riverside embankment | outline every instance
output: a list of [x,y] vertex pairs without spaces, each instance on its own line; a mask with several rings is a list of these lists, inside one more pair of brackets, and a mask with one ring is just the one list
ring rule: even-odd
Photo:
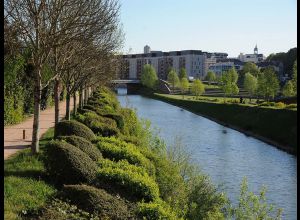
[[260,107],[253,107],[236,104],[206,102],[195,100],[186,100],[174,98],[166,95],[156,93],[152,93],[148,91],[141,91],[140,94],[154,99],[160,100],[185,109],[199,115],[207,118],[225,126],[236,130],[265,142],[271,145],[296,156],[297,154],[297,111],[285,109],[276,109]]

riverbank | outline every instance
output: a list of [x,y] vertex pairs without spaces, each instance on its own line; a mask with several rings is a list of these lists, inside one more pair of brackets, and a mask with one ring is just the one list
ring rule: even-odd
[[286,109],[276,109],[259,107],[255,106],[253,107],[240,105],[236,104],[222,103],[205,102],[197,100],[190,100],[176,99],[169,96],[148,91],[149,90],[141,90],[140,94],[150,98],[157,99],[182,108],[199,115],[205,117],[222,125],[236,130],[250,136],[254,137],[279,149],[296,156],[297,154],[297,111],[288,110]]

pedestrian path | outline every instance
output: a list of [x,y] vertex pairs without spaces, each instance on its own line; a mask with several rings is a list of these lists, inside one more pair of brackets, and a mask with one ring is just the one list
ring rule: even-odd
[[[32,139],[33,116],[18,124],[4,127],[4,159],[6,159],[13,154],[20,150],[30,147]],[[54,127],[55,119],[55,110],[54,106],[50,108],[42,111],[41,110],[40,117],[40,134],[39,132],[40,138],[50,127]],[[61,119],[65,117],[66,107],[66,103],[67,102],[63,101],[59,103],[60,111],[59,118]],[[73,99],[71,99],[70,108],[72,111],[73,107]],[[23,130],[25,130],[25,139],[23,139]]]

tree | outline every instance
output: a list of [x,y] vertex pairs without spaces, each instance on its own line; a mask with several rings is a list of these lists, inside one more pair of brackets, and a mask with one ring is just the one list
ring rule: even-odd
[[204,85],[201,80],[197,79],[193,82],[191,89],[192,93],[193,94],[197,97],[195,98],[198,98],[198,96],[203,94],[205,92],[205,88]]
[[276,74],[275,73],[274,69],[271,67],[266,67],[263,72],[259,75],[258,80],[258,86],[257,90],[259,95],[263,96],[268,101],[272,98],[278,93],[280,87],[279,85],[279,81]]
[[143,68],[141,78],[141,83],[145,86],[149,88],[154,89],[157,83],[158,79],[157,74],[153,66],[149,64],[147,64],[143,66]]
[[296,95],[296,94],[292,80],[290,80],[287,82],[286,83],[283,88],[282,91],[283,96],[287,97],[291,97]]
[[179,83],[179,79],[177,74],[175,70],[174,69],[170,69],[169,73],[167,77],[169,83],[171,83],[172,87],[173,92],[174,90],[176,85],[177,86]]
[[251,95],[252,97],[255,93],[257,89],[257,78],[252,75],[253,74],[247,73],[245,75],[244,84],[244,88],[249,92],[250,96],[250,103],[251,101]]
[[210,86],[211,82],[216,80],[216,76],[214,72],[210,71],[209,70],[206,76],[206,79],[209,83]]
[[293,76],[292,80],[294,88],[294,90],[297,97],[297,58],[294,63],[293,70]]
[[179,78],[180,80],[184,78],[187,78],[187,73],[185,68],[180,68],[179,74]]
[[255,77],[259,77],[258,76],[260,72],[259,69],[255,63],[251,62],[246,62],[241,71],[239,71],[239,77],[238,84],[241,85],[243,84],[245,78],[245,74],[248,73],[249,73]]
[[189,82],[188,82],[187,78],[182,78],[180,81],[180,85],[182,96],[183,94],[183,100],[184,98],[184,93],[188,90],[189,86]]
[[234,95],[239,93],[239,89],[237,85],[238,75],[234,67],[232,67],[232,68],[222,74],[220,80],[221,86],[220,86],[224,93],[224,103],[225,101],[225,96],[229,96]]

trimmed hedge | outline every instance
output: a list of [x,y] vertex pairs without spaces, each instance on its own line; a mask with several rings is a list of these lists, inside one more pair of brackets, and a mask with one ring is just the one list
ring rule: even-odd
[[103,187],[107,189],[107,187],[115,189],[117,188],[122,193],[129,199],[136,200],[143,200],[147,202],[155,200],[159,198],[159,189],[155,181],[146,173],[143,174],[137,173],[135,169],[130,169],[132,168],[129,164],[121,168],[116,167],[107,165],[106,167],[99,168],[96,179],[95,178],[94,185],[101,188]]
[[95,113],[87,112],[82,115],[78,115],[77,118],[79,121],[87,126],[95,133],[102,136],[107,137],[118,135],[119,131],[116,126],[116,122],[113,120],[109,118],[102,117],[98,115]]
[[74,204],[78,207],[90,213],[96,214],[101,219],[105,218],[114,219],[121,219],[119,220],[133,218],[135,213],[131,213],[127,206],[126,202],[122,199],[115,196],[109,195],[106,191],[102,189],[98,189],[94,187],[85,185],[65,185],[63,189],[63,196],[68,199]]
[[23,219],[29,219],[50,220],[54,220],[52,219],[61,220],[82,220],[86,219],[101,220],[96,216],[94,216],[94,215],[77,208],[76,206],[69,204],[69,202],[66,202],[56,198],[51,201],[44,207],[40,210],[40,213],[36,213],[36,215],[31,216],[27,216]]
[[63,136],[67,136],[74,135],[82,137],[90,141],[94,139],[95,137],[95,135],[92,130],[85,125],[79,122],[74,120],[69,120],[71,121],[62,121],[60,122],[56,125],[54,137]]
[[137,216],[141,219],[154,220],[152,219],[162,220],[160,219],[167,220],[172,220],[181,219],[183,218],[178,218],[176,215],[167,204],[162,201],[157,201],[159,202],[143,203],[139,203],[138,206]]
[[76,147],[66,142],[56,140],[52,140],[46,145],[45,152],[45,165],[46,169],[54,181],[59,184],[68,184],[89,183],[93,181],[96,176],[97,170],[97,166],[95,162],[85,153]]
[[[99,141],[96,145],[97,147],[101,152],[104,158],[109,158],[109,159],[117,161],[122,160],[126,160],[131,164],[137,165],[146,168],[149,174],[154,176],[155,174],[155,168],[153,164],[143,155],[135,145],[129,143],[123,142],[120,141],[118,144],[117,140],[115,143],[110,143],[104,139]],[[114,138],[113,141],[115,140]]]
[[89,141],[82,137],[81,137],[73,135],[71,136],[59,136],[58,139],[63,140],[72,145],[78,148],[88,155],[92,160],[97,161],[100,159],[102,159],[102,155],[100,151]]

